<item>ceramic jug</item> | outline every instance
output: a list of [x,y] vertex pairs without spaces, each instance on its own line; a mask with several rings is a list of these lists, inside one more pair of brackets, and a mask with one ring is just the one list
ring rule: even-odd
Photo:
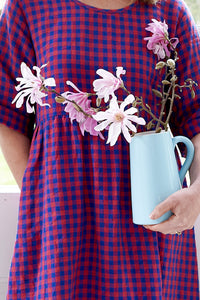
[[[152,132],[138,133],[132,139],[130,145],[130,160],[131,182],[131,191],[132,205],[133,223],[142,225],[157,224],[168,219],[173,214],[169,211],[157,220],[150,219],[149,216],[155,207],[173,193],[182,188],[182,184],[187,171],[189,168],[192,162],[194,154],[194,147],[192,143],[188,138],[181,136],[171,137],[170,131],[163,131],[159,133]],[[187,149],[187,156],[180,170],[179,171],[175,153],[175,146],[179,143],[184,143]]]

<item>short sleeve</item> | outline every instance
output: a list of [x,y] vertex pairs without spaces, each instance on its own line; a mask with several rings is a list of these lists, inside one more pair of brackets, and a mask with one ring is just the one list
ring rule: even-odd
[[[187,78],[190,78],[196,82],[198,86],[194,88],[196,96],[192,98],[190,89],[184,88],[182,92],[179,93],[182,99],[178,100],[176,99],[172,115],[170,127],[174,135],[183,135],[189,137],[190,139],[197,134],[200,133],[200,37],[196,26],[186,6],[182,4],[180,11],[179,19],[179,23],[177,25],[177,30],[176,35],[179,39],[179,43],[177,48],[179,59],[177,63],[177,67],[178,83],[182,85]],[[180,1],[180,3],[184,3]]]
[[13,129],[31,138],[33,131],[35,118],[33,114],[28,114],[24,105],[18,110],[12,102],[17,93],[15,87],[17,84],[16,77],[20,77],[20,65],[23,61],[31,66],[35,65],[35,55],[27,20],[23,11],[22,4],[17,2],[17,0],[7,0],[0,19],[0,91],[0,122]]

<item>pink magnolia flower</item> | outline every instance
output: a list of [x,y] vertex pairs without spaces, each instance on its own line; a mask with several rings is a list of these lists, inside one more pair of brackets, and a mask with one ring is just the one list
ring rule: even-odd
[[[86,110],[90,109],[91,100],[89,99],[88,98],[88,93],[80,91],[71,81],[67,81],[66,84],[74,88],[77,92],[72,92],[68,91],[62,94],[63,97],[71,101],[74,101],[79,106],[86,112]],[[72,123],[74,119],[75,120],[78,122],[80,122],[85,119],[84,114],[76,108],[74,104],[66,100],[63,104],[66,104],[65,111],[65,112],[69,113],[69,117]]]
[[169,39],[168,29],[168,25],[164,22],[160,22],[155,19],[152,19],[153,22],[148,24],[148,27],[144,29],[153,33],[151,37],[149,37],[143,38],[148,41],[147,46],[148,49],[153,51],[158,57],[158,59],[163,59],[167,56],[168,57],[170,57],[170,52],[169,47],[170,49],[174,48],[175,49],[179,41],[178,38]]
[[96,122],[92,117],[92,113],[93,115],[95,113],[93,109],[91,107],[91,101],[88,97],[88,93],[80,91],[71,81],[67,81],[66,83],[72,87],[78,92],[76,93],[68,91],[62,94],[63,97],[71,101],[74,101],[86,114],[77,109],[79,108],[74,105],[74,104],[66,100],[63,104],[66,104],[65,111],[65,112],[69,114],[69,116],[71,123],[75,120],[79,123],[79,125],[81,132],[83,136],[85,131],[89,133],[94,136],[98,136],[98,135],[103,139],[104,139],[102,134],[96,131],[94,128],[97,124],[97,120]]
[[132,107],[125,110],[125,107],[130,104],[134,102],[135,100],[134,96],[130,93],[121,104],[119,108],[117,98],[114,96],[111,100],[109,109],[104,112],[101,111],[97,113],[97,114],[93,116],[94,119],[101,122],[101,123],[96,126],[94,130],[100,131],[105,129],[108,127],[109,132],[108,133],[108,138],[107,143],[110,143],[110,146],[113,146],[116,142],[118,138],[121,133],[122,132],[126,140],[130,143],[131,141],[131,136],[129,132],[129,130],[134,131],[132,132],[137,132],[137,130],[135,126],[132,122],[142,125],[145,125],[146,123],[144,119],[140,117],[133,115],[138,111],[136,108]]
[[28,113],[33,113],[34,111],[34,104],[36,103],[40,105],[41,106],[50,106],[49,104],[45,103],[42,102],[42,98],[47,96],[47,94],[43,92],[42,91],[44,87],[51,86],[55,86],[56,84],[54,78],[52,78],[44,79],[40,74],[42,68],[46,66],[47,65],[44,65],[40,68],[36,66],[32,67],[34,68],[32,69],[36,71],[36,76],[32,73],[31,69],[23,62],[22,61],[21,67],[21,71],[22,77],[19,77],[15,79],[21,83],[15,87],[18,92],[16,96],[13,100],[12,103],[16,103],[16,107],[19,108],[23,105],[25,98],[26,100],[26,109]]
[[108,102],[110,96],[114,96],[114,91],[118,89],[121,86],[123,86],[123,82],[120,76],[125,74],[126,72],[127,71],[122,68],[124,67],[117,67],[116,70],[116,77],[111,73],[103,69],[98,69],[96,72],[96,73],[103,78],[94,80],[93,84],[94,90],[99,98],[101,99],[104,98],[104,102]]
[[90,115],[90,116],[86,117],[85,118],[84,120],[83,118],[79,124],[82,135],[84,136],[84,131],[88,132],[89,134],[94,136],[98,136],[103,139],[105,139],[104,138],[101,132],[95,130],[96,125],[97,127],[97,121],[91,116],[93,115],[95,114],[94,110],[91,109],[86,112]]

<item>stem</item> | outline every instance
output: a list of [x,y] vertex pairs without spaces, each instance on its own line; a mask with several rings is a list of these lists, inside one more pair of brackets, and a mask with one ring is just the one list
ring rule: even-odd
[[[170,106],[169,110],[168,115],[165,122],[164,121],[165,126],[164,126],[166,131],[167,129],[167,125],[170,119],[172,112],[172,107],[174,102],[175,92],[175,88],[176,86],[174,81],[171,81],[171,83],[166,94],[164,92],[165,87],[164,83],[162,89],[163,99],[161,109],[159,117],[159,121],[157,124],[156,129],[158,129],[161,123],[164,113],[166,104],[172,89],[172,96],[170,102]],[[168,80],[169,76],[170,76],[172,79],[175,74],[175,68],[170,68],[169,73],[168,70],[169,66],[166,65],[165,70],[166,75],[165,76],[165,80]],[[170,39],[166,36],[167,41],[168,41],[170,46],[174,52],[174,59],[175,63],[178,59],[178,54]]]
[[[159,122],[157,123],[156,130],[159,128],[160,124],[163,124],[161,125],[165,124],[164,128],[165,126],[166,128],[166,121],[164,122],[162,122],[162,118],[164,113],[165,107],[171,91],[172,89],[172,83],[171,85],[168,90],[168,91],[165,96],[162,102],[162,104],[159,118]],[[169,120],[169,114],[170,112],[170,117],[172,112],[170,110],[167,117],[168,122]],[[172,109],[171,104],[171,100],[170,103],[170,109]],[[174,100],[173,101],[174,103]]]
[[136,99],[138,106],[141,106],[142,107],[142,111],[143,110],[151,116],[153,120],[158,121],[156,122],[160,122],[164,127],[165,123],[154,115],[151,110],[146,107],[143,102],[143,100],[141,97],[138,102]]
[[168,115],[165,122],[166,125],[165,125],[167,129],[167,124],[168,124],[173,110],[172,110],[174,102],[175,96],[175,91],[176,85],[174,81],[171,87],[172,87],[172,95],[170,99],[170,105]]
[[83,113],[86,117],[91,117],[92,119],[92,115],[89,114],[84,111],[81,106],[80,106],[73,100],[68,99],[64,97],[54,89],[49,90],[48,88],[44,87],[44,89],[48,92],[54,93],[59,97],[60,97],[73,104],[76,110]]
[[129,95],[131,94],[123,84],[121,87],[126,93],[127,91],[128,96]]
[[[162,100],[162,104],[161,108],[158,122],[156,126],[156,130],[158,130],[158,128],[159,128],[162,121],[163,116],[167,100],[167,99],[169,95],[170,90],[171,86],[168,90],[167,97],[166,97]],[[166,73],[164,81],[165,79],[166,81],[169,75],[167,72],[167,66],[165,67],[166,69]],[[162,91],[163,96],[164,94],[164,86],[163,84]]]
[[143,110],[149,114],[153,119],[154,120],[158,122],[160,122],[160,124],[164,126],[166,124],[164,122],[159,119],[150,111],[144,106],[142,106],[142,110]]
[[[164,127],[165,123],[161,120],[161,118],[158,119],[151,111],[151,110],[146,107],[143,102],[143,99],[142,98],[138,98],[139,100],[140,101],[136,100],[137,105],[142,107],[142,111],[143,110],[151,116],[153,120],[157,121],[157,124],[162,124]],[[124,85],[120,87],[122,88],[122,89],[128,93],[126,94],[131,94]],[[157,130],[157,127],[156,128]]]

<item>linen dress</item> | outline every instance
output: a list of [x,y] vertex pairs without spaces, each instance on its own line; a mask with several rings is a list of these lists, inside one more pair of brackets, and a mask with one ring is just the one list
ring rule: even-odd
[[[12,261],[7,299],[16,300],[46,299],[51,300],[105,299],[112,300],[122,299],[135,300],[147,299],[164,300],[199,299],[195,243],[193,230],[184,231],[181,236],[173,235],[165,235],[147,230],[142,226],[133,225],[130,192],[129,145],[121,135],[114,147],[106,144],[107,131],[103,132],[105,140],[87,133],[83,137],[76,121],[71,123],[63,105],[55,102],[55,95],[50,94],[43,100],[51,106],[36,106],[36,115],[27,113],[25,103],[19,110],[11,103],[16,94],[16,77],[20,77],[20,63],[25,62],[30,68],[48,63],[42,70],[43,78],[55,77],[57,91],[62,93],[70,89],[65,82],[70,79],[81,91],[91,92],[93,80],[99,78],[96,74],[97,69],[102,68],[114,73],[117,66],[123,66],[126,72],[122,79],[135,96],[141,96],[156,112],[159,99],[154,96],[152,91],[160,82],[159,72],[154,69],[158,57],[147,49],[144,38],[151,34],[144,29],[153,18],[168,23],[170,37],[178,37],[180,41],[178,49],[180,59],[177,70],[180,82],[189,77],[199,81],[200,71],[200,40],[193,21],[182,0],[164,0],[153,6],[142,5],[137,2],[128,7],[117,10],[104,10],[85,5],[75,0],[8,0],[3,12],[0,25],[0,67],[1,79],[0,122],[30,137],[32,140],[28,164],[24,175],[20,201],[17,237]],[[175,135],[180,134],[191,138],[200,131],[200,93],[196,88],[196,98],[192,99],[189,91],[182,91],[182,101],[176,101],[170,127]]]

